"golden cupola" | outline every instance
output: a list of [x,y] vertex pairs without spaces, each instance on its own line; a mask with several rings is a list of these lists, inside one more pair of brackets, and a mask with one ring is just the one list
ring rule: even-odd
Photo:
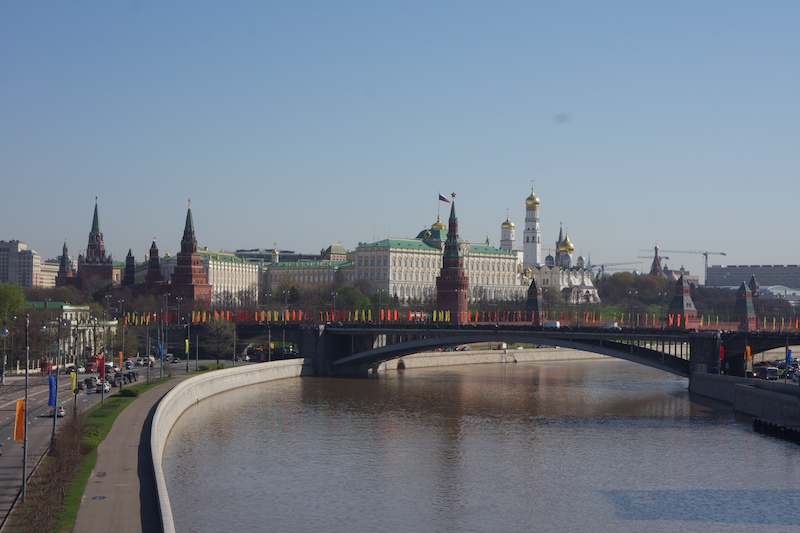
[[575,248],[572,242],[571,242],[567,233],[562,241],[559,245],[558,250],[563,253],[567,253],[572,254]]
[[529,209],[534,208],[538,208],[540,203],[540,201],[538,197],[534,194],[533,187],[530,196],[525,200],[526,208]]

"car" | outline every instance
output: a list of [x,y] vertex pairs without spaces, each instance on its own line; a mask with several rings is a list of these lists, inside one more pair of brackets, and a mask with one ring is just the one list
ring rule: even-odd
[[110,384],[106,381],[102,381],[104,382],[99,382],[97,383],[95,392],[97,393],[106,392],[110,392],[111,388]]
[[168,361],[171,363],[180,363],[181,359],[178,357],[174,356]]
[[125,361],[123,365],[123,369],[125,370],[129,370],[133,368],[133,362],[131,361]]
[[57,413],[57,417],[64,417],[66,413],[65,408],[62,406],[58,406],[57,409],[53,407],[50,407],[48,417],[53,417],[54,416],[54,412]]

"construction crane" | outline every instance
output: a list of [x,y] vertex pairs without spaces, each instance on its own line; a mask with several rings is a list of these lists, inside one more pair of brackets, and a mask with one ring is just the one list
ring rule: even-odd
[[704,284],[707,284],[708,258],[709,255],[717,255],[726,256],[725,252],[696,251],[681,251],[663,250],[662,253],[683,254],[698,254],[704,256]]
[[600,277],[604,274],[607,267],[612,267],[634,265],[641,265],[641,261],[637,262],[625,262],[609,263],[605,263],[597,265],[592,265],[591,268],[593,270],[597,269],[597,273],[596,277]]

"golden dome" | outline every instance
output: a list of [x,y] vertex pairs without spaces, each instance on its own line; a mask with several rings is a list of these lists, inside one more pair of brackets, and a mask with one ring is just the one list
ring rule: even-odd
[[572,253],[575,248],[573,244],[569,239],[568,233],[564,238],[564,239],[560,244],[558,250],[561,252]]
[[527,207],[538,207],[540,203],[540,201],[538,197],[532,191],[530,196],[525,200],[526,206]]
[[515,226],[514,223],[507,219],[506,221],[501,224],[501,229],[514,229]]
[[447,228],[441,221],[440,217],[437,214],[437,220],[431,227],[432,230],[436,230],[447,229]]

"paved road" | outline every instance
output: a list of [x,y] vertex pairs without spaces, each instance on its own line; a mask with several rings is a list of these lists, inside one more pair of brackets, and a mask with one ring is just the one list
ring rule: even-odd
[[[0,387],[0,441],[3,445],[0,460],[0,526],[20,493],[22,482],[23,444],[13,440],[13,431],[16,400],[24,398],[24,376],[7,376],[4,386]],[[47,405],[49,394],[48,377],[33,373],[29,378],[28,452],[28,476],[49,448],[53,430],[53,418],[49,417],[49,409]],[[76,406],[79,412],[101,401],[101,394],[88,394],[84,391],[80,392],[76,400],[70,393],[70,376],[60,375],[58,385],[58,404],[64,406],[68,417],[73,411]],[[56,419],[56,429],[64,419]]]
[[[132,403],[116,420],[108,436],[98,448],[98,461],[86,488],[74,531],[103,530],[107,524],[113,524],[115,532],[157,531],[161,529],[153,476],[149,445],[150,424],[157,403],[180,379],[176,379],[149,390]],[[0,441],[3,445],[0,457],[0,529],[20,492],[22,483],[22,443],[13,441],[14,412],[16,400],[24,398],[24,376],[6,375],[6,385],[0,387]],[[28,476],[49,448],[53,425],[47,405],[49,390],[47,376],[30,374],[29,379]],[[76,401],[70,393],[70,376],[59,375],[58,404],[64,406],[69,417],[75,406],[80,413],[101,401],[101,394],[80,391]],[[186,374],[186,360],[171,365],[165,364],[163,374],[160,367],[150,369],[150,376],[154,379],[169,373],[181,379]],[[189,370],[193,371],[200,365],[217,361],[190,359]],[[147,368],[135,367],[140,382],[147,378]],[[110,394],[115,394],[118,389],[112,388]],[[232,364],[223,360],[223,364]]]

